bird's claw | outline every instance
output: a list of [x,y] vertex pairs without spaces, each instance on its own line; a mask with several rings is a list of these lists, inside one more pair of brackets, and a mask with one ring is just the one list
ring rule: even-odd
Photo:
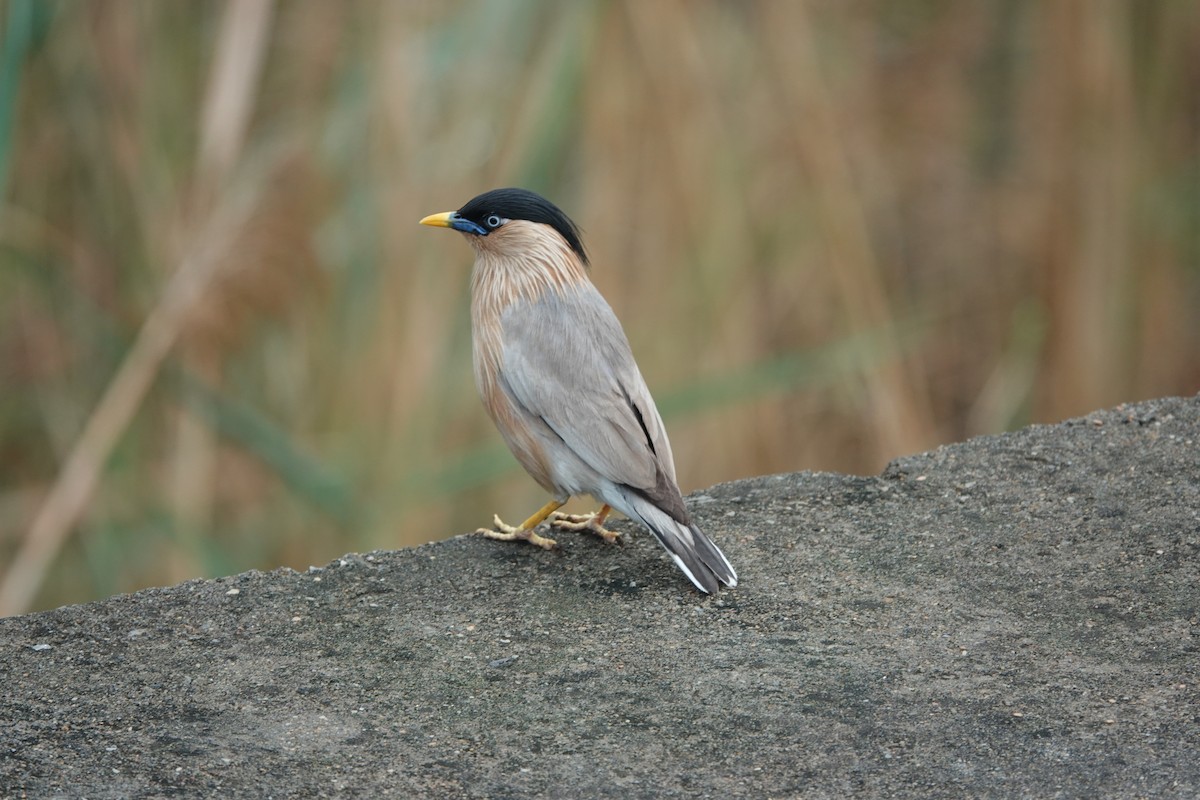
[[589,532],[599,537],[609,544],[625,545],[625,540],[620,532],[608,530],[602,526],[603,516],[598,512],[577,515],[555,512],[549,516],[551,528],[581,532]]
[[541,536],[531,529],[525,529],[508,525],[503,522],[497,514],[494,518],[494,529],[483,528],[477,529],[477,533],[489,538],[501,541],[510,541],[523,540],[547,550],[555,550],[559,547],[555,540]]

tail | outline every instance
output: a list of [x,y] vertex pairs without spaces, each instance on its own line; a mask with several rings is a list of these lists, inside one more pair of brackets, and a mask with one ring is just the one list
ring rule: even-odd
[[731,587],[738,585],[736,572],[718,547],[693,523],[686,524],[678,521],[644,497],[631,491],[625,490],[620,492],[625,503],[614,506],[648,528],[680,569],[700,591],[711,594],[717,592],[721,584]]

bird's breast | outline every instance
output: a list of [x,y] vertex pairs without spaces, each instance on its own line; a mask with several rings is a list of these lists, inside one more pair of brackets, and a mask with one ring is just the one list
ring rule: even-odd
[[557,494],[559,490],[552,479],[551,468],[544,446],[534,432],[535,420],[529,419],[529,413],[520,408],[503,386],[503,345],[499,311],[493,307],[474,308],[472,317],[474,374],[478,392],[485,409],[512,453],[530,476],[549,492]]

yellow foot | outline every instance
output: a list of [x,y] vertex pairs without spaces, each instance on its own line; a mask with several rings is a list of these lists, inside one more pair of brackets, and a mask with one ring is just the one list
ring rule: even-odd
[[612,509],[605,505],[600,511],[587,514],[577,515],[554,512],[550,517],[550,524],[555,529],[581,532],[585,531],[595,534],[608,543],[624,545],[624,540],[619,532],[609,530],[604,528],[602,524]]
[[523,540],[547,550],[553,550],[558,548],[557,542],[552,539],[538,535],[532,528],[513,527],[506,524],[495,514],[494,519],[495,529],[479,528],[477,533],[489,538],[501,541],[508,541]]

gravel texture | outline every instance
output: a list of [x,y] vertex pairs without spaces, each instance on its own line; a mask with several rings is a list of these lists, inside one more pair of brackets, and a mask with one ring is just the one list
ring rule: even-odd
[[712,598],[695,594],[647,534],[621,521],[633,540],[623,549],[577,534],[560,535],[561,554],[465,536],[409,550],[349,556],[305,573],[282,570],[205,580],[0,621],[0,797],[262,796],[463,797],[1200,797],[1200,397],[1131,404],[1064,423],[979,439],[898,460],[877,477],[798,473],[722,484],[688,498],[694,514],[739,569],[742,585]]

